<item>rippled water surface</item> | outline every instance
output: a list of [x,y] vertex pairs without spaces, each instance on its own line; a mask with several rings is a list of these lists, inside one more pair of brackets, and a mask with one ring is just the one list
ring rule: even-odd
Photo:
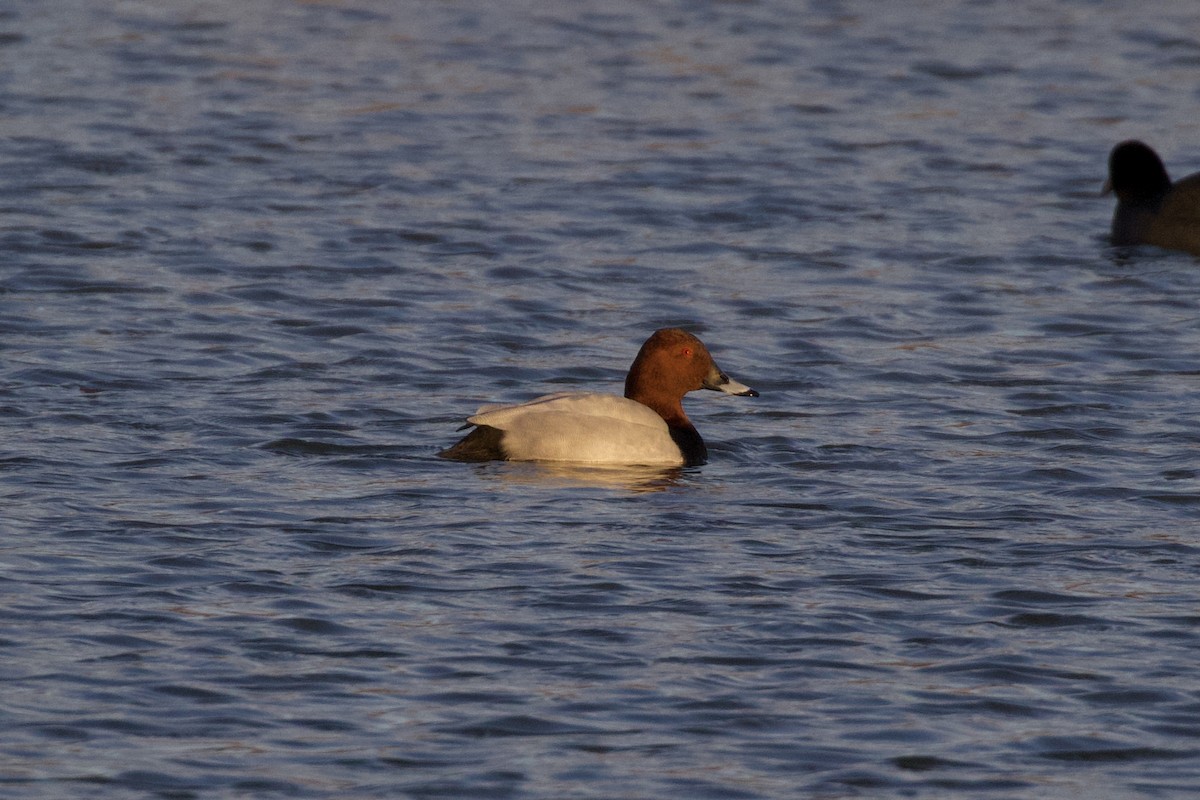
[[[1178,2],[683,2],[390,2],[363,0],[168,3],[47,1],[0,11],[0,425],[0,795],[15,798],[573,798],[1186,797],[1200,787],[1200,464],[1200,263],[1153,247],[1115,253],[1105,241],[1113,201],[1098,195],[1110,146],[1135,135],[1157,147],[1175,176],[1200,169],[1200,7]],[[708,465],[670,472],[452,463],[435,457],[477,405],[577,387],[616,391],[642,339],[667,324],[699,332],[723,368],[762,397],[689,396],[687,409],[710,445]]]

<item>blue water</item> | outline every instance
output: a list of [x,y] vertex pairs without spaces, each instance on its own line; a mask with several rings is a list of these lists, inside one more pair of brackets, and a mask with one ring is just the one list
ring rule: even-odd
[[[1009,2],[437,2],[83,3],[54,0],[0,10],[0,795],[9,798],[1019,798],[1195,797],[1200,783],[1200,545],[1200,263],[1153,247],[1118,253],[1105,243],[1113,199],[1099,196],[1109,147],[1135,135],[1154,145],[1176,176],[1199,169],[1200,9],[1185,3]],[[723,368],[762,397],[689,396],[686,407],[710,447],[707,466],[667,471],[451,463],[435,457],[477,405],[575,388],[617,390],[642,339],[668,324],[698,332]]]

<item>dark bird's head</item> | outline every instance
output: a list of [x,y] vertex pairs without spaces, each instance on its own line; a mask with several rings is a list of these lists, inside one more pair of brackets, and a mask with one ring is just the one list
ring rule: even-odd
[[1171,186],[1171,182],[1163,163],[1154,150],[1140,141],[1128,140],[1115,146],[1109,155],[1109,174],[1104,190],[1115,194],[1120,202],[1137,206],[1157,207]]

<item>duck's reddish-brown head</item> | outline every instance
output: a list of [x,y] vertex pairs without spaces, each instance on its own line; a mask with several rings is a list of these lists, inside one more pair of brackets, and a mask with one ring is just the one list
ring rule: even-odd
[[675,419],[686,420],[681,403],[683,395],[693,390],[708,389],[744,396],[759,396],[756,391],[730,378],[718,368],[705,345],[693,334],[678,328],[665,328],[654,332],[642,346],[629,371],[625,386],[625,396],[655,409],[670,423]]

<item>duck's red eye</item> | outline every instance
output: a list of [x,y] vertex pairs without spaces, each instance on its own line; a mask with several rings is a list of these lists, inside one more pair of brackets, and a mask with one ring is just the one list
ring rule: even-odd
[[681,354],[685,357],[691,357],[692,353],[692,348],[685,347],[681,350]]

